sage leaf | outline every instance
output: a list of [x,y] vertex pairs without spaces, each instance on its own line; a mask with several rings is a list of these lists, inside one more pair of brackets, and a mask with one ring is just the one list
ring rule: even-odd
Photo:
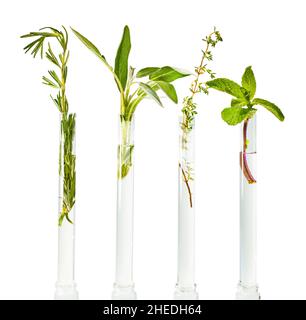
[[147,67],[142,69],[137,72],[136,77],[139,78],[147,76],[161,68],[157,67]]
[[128,59],[131,47],[130,36],[130,32],[128,26],[125,26],[120,44],[118,48],[115,60],[115,64],[114,71],[121,83],[123,90],[125,89],[128,75]]
[[91,51],[101,60],[105,63],[107,63],[106,58],[104,57],[96,46],[84,36],[77,31],[72,28],[71,29],[73,32],[82,43]]
[[141,82],[140,81],[139,85],[145,93],[158,103],[161,106],[163,106],[159,97],[155,91],[153,90],[151,86],[145,83]]
[[178,103],[178,99],[176,91],[174,86],[170,83],[163,81],[156,81],[156,82],[158,86],[173,102],[177,104]]
[[220,91],[225,92],[239,99],[244,100],[246,99],[241,87],[235,82],[231,80],[224,78],[216,78],[218,79],[211,80],[206,82],[207,86]]
[[254,74],[251,66],[250,66],[246,68],[242,77],[242,85],[249,93],[249,98],[252,99],[253,99],[254,96],[256,91],[256,82]]
[[171,82],[177,79],[185,77],[190,75],[190,73],[186,71],[181,71],[177,69],[173,68],[169,66],[165,66],[161,68],[160,68],[156,71],[150,74],[149,77],[150,80],[159,81]]
[[227,124],[232,125],[236,125],[248,118],[252,118],[256,112],[258,110],[251,108],[245,108],[234,106],[236,107],[225,108],[222,112],[221,114],[222,118]]
[[280,121],[284,121],[285,118],[282,112],[278,106],[277,106],[273,103],[263,99],[258,98],[254,98],[252,102],[253,105],[260,105],[267,109],[269,111],[277,117]]

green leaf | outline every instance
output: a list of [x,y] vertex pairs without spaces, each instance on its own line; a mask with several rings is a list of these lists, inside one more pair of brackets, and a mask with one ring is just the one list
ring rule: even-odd
[[27,34],[21,36],[20,38],[26,38],[39,36],[40,37],[57,37],[58,35],[58,34],[47,32],[31,32]]
[[170,83],[163,81],[156,81],[157,84],[160,89],[175,103],[178,103],[178,99],[176,91],[174,86]]
[[[51,98],[58,110],[61,112],[60,106],[60,102],[59,102],[58,98],[54,98],[51,94],[50,96]],[[60,150],[61,152],[61,147]]]
[[253,117],[257,110],[255,109],[247,108],[235,107],[231,107],[229,108],[225,108],[222,112],[221,114],[222,118],[227,124],[232,125],[236,125],[240,123],[246,119],[249,118]]
[[157,94],[152,88],[152,87],[145,83],[141,82],[139,84],[143,91],[154,100],[161,106],[163,106],[158,95]]
[[242,85],[249,93],[250,94],[249,97],[251,100],[254,96],[256,91],[256,82],[254,74],[251,66],[250,66],[246,68],[244,73],[242,77]]
[[237,106],[242,107],[247,105],[247,102],[244,100],[236,99],[232,99],[231,102],[231,106],[233,107]]
[[253,105],[260,105],[262,106],[275,115],[280,121],[284,121],[285,118],[282,112],[278,106],[277,106],[273,103],[263,99],[257,98],[255,98],[252,102]]
[[41,57],[43,57],[43,45],[44,39],[43,37],[39,39],[39,40],[35,46],[31,53],[33,55],[34,59],[39,51],[41,52]]
[[[53,35],[58,36],[62,34],[62,32],[57,29],[53,27],[49,27],[51,26],[47,27],[44,27],[39,29],[39,31],[45,30],[49,30],[48,29],[52,31],[53,31]],[[65,31],[66,31],[66,28],[63,26],[62,26]],[[45,31],[44,33],[46,33]]]
[[150,80],[159,81],[171,82],[177,79],[185,77],[190,75],[190,73],[186,71],[181,71],[177,69],[175,69],[169,66],[165,66],[161,68],[160,68],[156,71],[150,74],[149,77]]
[[142,69],[137,72],[136,77],[139,78],[147,76],[151,74],[161,68],[157,67],[147,67]]
[[123,90],[125,89],[127,80],[128,72],[128,59],[131,47],[130,34],[130,32],[128,26],[125,26],[124,29],[121,41],[117,51],[114,70],[115,73],[119,79],[122,86]]
[[105,58],[101,53],[97,47],[90,41],[85,37],[77,31],[72,28],[71,29],[73,32],[82,43],[91,51],[101,60],[105,63],[107,63],[106,59]]
[[52,63],[56,65],[60,68],[61,67],[58,60],[53,52],[51,47],[49,42],[48,45],[48,51],[46,52],[46,56],[48,60],[52,62]]
[[51,70],[48,71],[49,74],[53,79],[58,84],[59,88],[63,86],[62,85],[61,81],[55,71]]
[[59,86],[51,80],[44,76],[42,77],[43,81],[43,85],[44,84],[56,89],[59,89]]
[[244,100],[245,100],[245,97],[243,93],[242,89],[238,84],[231,80],[224,78],[216,78],[218,79],[211,80],[206,82],[206,83],[208,86],[209,87],[220,91],[225,92],[239,99]]
[[26,46],[23,48],[26,54],[35,44],[37,44],[40,40],[40,38],[37,39],[30,43]]

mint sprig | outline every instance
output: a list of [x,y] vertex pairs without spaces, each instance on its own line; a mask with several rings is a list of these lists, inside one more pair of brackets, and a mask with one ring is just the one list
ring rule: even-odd
[[257,109],[253,107],[258,105],[263,107],[270,112],[281,121],[284,121],[285,117],[279,107],[275,104],[267,100],[259,98],[254,98],[256,91],[256,80],[251,66],[248,66],[244,71],[240,85],[233,81],[226,78],[218,78],[206,82],[207,87],[215,89],[226,93],[232,96],[231,106],[222,110],[221,115],[223,120],[230,125],[236,125],[243,122],[243,149],[240,155],[240,162],[241,168],[245,177],[249,184],[256,183],[256,179],[253,176],[247,162],[247,151],[248,145],[247,136],[248,122],[257,113]]
[[248,119],[252,118],[255,114],[257,110],[254,106],[259,105],[263,107],[269,111],[281,121],[283,121],[285,117],[279,107],[275,104],[267,100],[259,98],[254,98],[256,91],[256,82],[254,74],[251,66],[246,68],[242,77],[241,86],[235,82],[226,78],[219,78],[211,80],[206,82],[206,85],[211,88],[224,92],[234,97],[231,102],[231,107],[223,110],[221,114],[222,115],[222,119],[230,125],[236,125]]

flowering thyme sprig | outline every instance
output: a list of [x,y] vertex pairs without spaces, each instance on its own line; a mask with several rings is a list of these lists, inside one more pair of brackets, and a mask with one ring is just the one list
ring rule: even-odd
[[214,27],[214,31],[204,38],[203,40],[206,44],[205,50],[202,50],[202,54],[201,61],[199,66],[195,67],[195,71],[196,77],[192,82],[190,88],[191,95],[184,98],[182,111],[183,115],[183,120],[181,126],[183,131],[187,133],[192,130],[194,118],[197,113],[197,104],[193,101],[196,94],[202,92],[208,95],[208,88],[205,82],[201,81],[200,83],[200,77],[206,73],[210,79],[215,79],[215,74],[208,66],[207,62],[213,60],[213,56],[210,48],[214,48],[218,42],[223,41],[220,32],[215,29]]

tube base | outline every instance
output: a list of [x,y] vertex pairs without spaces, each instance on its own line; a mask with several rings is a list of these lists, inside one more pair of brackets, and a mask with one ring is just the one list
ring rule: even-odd
[[114,283],[112,295],[112,300],[135,300],[138,298],[134,289],[134,285],[128,286],[120,286]]
[[239,284],[237,288],[236,296],[236,300],[260,300],[261,298],[258,290],[258,286],[249,286],[251,287],[244,286],[241,284]]
[[76,284],[66,285],[58,284],[57,282],[56,287],[56,289],[54,299],[57,300],[78,300],[79,298],[78,292],[76,289]]
[[176,288],[174,294],[174,300],[198,300],[199,298],[198,293],[196,290],[196,285],[195,285],[192,287],[181,287],[178,285],[176,285]]

